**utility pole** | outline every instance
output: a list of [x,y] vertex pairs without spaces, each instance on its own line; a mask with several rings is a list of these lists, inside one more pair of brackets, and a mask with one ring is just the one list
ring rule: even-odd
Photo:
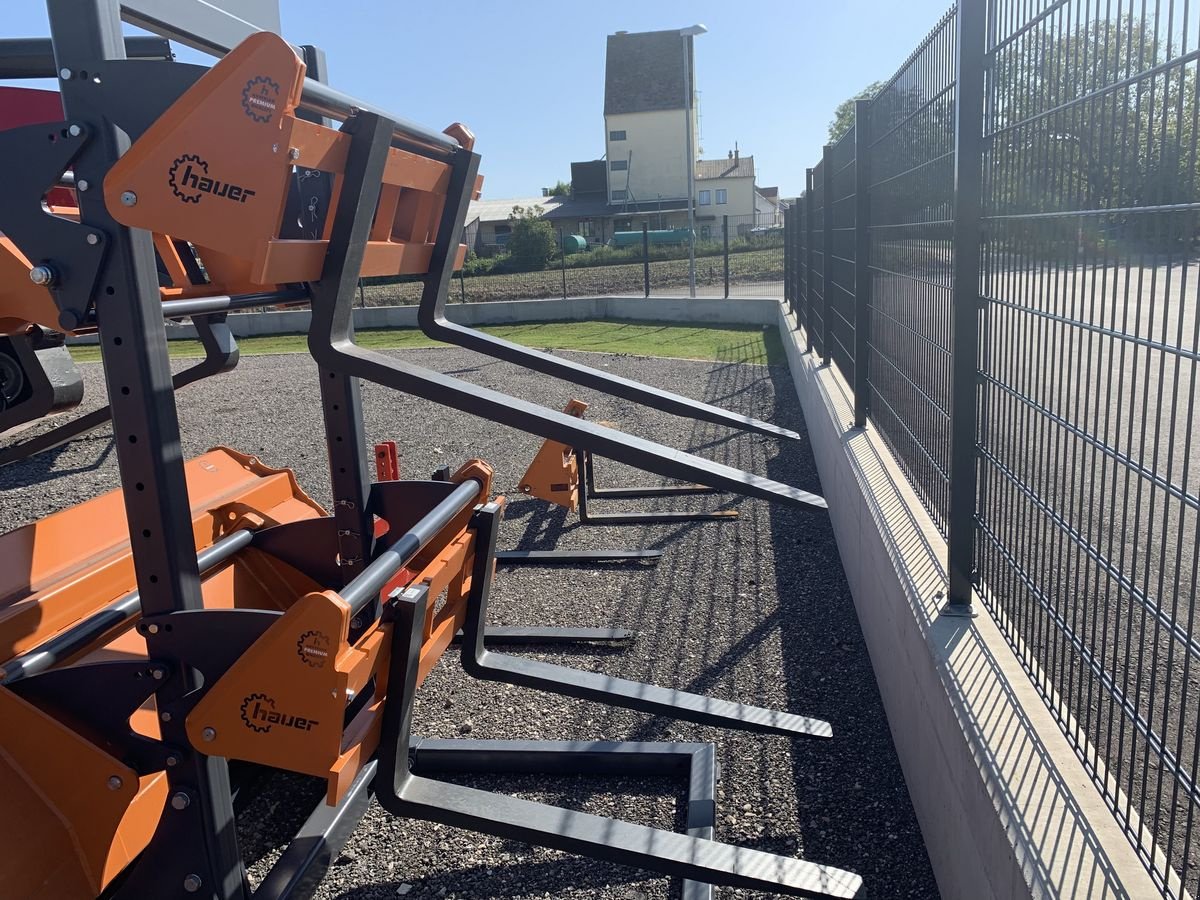
[[689,265],[689,297],[696,298],[695,236],[695,157],[693,146],[693,117],[694,91],[693,37],[707,32],[707,28],[701,23],[679,30],[684,42],[683,53],[685,92],[685,119],[687,190]]

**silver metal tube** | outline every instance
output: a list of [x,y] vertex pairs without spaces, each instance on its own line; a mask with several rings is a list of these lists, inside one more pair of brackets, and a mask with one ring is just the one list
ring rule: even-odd
[[467,479],[371,563],[339,593],[350,606],[353,614],[357,614],[378,595],[387,582],[458,514],[476,501],[483,485],[476,479]]
[[377,115],[390,120],[394,123],[394,137],[417,142],[448,154],[461,149],[458,141],[443,133],[437,132],[354,98],[312,79],[306,79],[301,100],[302,108],[342,121],[349,119],[356,109]]
[[[65,631],[23,655],[14,658],[0,668],[0,683],[8,685],[43,672],[79,652],[111,630],[132,620],[141,610],[141,600],[139,591],[132,591]],[[225,561],[251,542],[253,532],[245,528],[231,533],[197,554],[197,564],[201,573]]]

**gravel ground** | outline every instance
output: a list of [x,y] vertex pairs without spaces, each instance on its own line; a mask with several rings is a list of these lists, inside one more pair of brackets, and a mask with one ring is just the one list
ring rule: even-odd
[[[628,625],[641,633],[628,650],[588,649],[534,653],[539,659],[816,716],[832,722],[835,738],[821,743],[723,731],[468,678],[453,658],[444,658],[420,690],[413,731],[435,737],[697,740],[715,742],[722,773],[718,803],[718,839],[858,871],[871,898],[937,897],[933,876],[897,760],[827,517],[750,500],[707,497],[651,501],[660,508],[710,508],[729,501],[742,513],[734,522],[584,528],[562,511],[516,495],[509,506],[500,545],[527,547],[659,547],[667,551],[657,568],[508,568],[497,579],[490,619],[494,624]],[[373,805],[316,896],[360,900],[395,897],[644,899],[678,897],[678,883],[634,870],[421,822],[394,820]],[[246,358],[235,372],[186,389],[179,404],[187,457],[223,443],[295,469],[301,484],[321,502],[329,500],[314,367],[307,356]],[[588,417],[819,493],[820,485],[807,442],[788,444],[680,419],[600,396],[460,350],[406,350],[409,360],[560,409],[574,393],[593,403]],[[403,475],[421,478],[437,466],[481,455],[497,468],[497,490],[511,495],[539,440],[414,398],[366,385],[364,401],[368,440],[397,439]],[[591,365],[798,429],[804,422],[785,368],[580,353]],[[110,434],[105,430],[30,462],[0,470],[0,531],[12,528],[119,484]],[[471,778],[469,784],[648,824],[679,828],[683,785],[672,778]],[[309,780],[279,775],[240,818],[239,829],[252,876],[264,872],[304,813],[295,796],[315,795]],[[645,482],[652,479],[600,460],[596,471],[601,484]],[[89,405],[101,403],[103,377],[99,364],[84,365]],[[605,501],[613,509],[655,508],[637,501]],[[766,895],[721,889],[722,898]]]

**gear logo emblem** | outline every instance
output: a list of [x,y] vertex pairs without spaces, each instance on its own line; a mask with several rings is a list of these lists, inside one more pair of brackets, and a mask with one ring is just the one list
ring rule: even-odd
[[241,707],[241,718],[246,726],[256,732],[265,733],[271,731],[270,715],[275,709],[275,701],[264,693],[252,693],[243,700]]
[[311,630],[303,633],[297,641],[297,654],[303,663],[313,668],[319,669],[325,666],[329,656],[330,638],[318,630]]
[[169,184],[174,195],[185,203],[198,203],[202,192],[199,187],[199,179],[208,175],[208,163],[196,154],[185,154],[175,160],[169,171]]
[[246,114],[257,122],[266,123],[270,121],[277,109],[281,85],[266,76],[256,76],[247,83],[242,93],[242,106]]

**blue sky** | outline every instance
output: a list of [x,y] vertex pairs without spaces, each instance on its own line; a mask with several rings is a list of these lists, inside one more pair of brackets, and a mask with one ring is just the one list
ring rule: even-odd
[[[315,43],[326,50],[332,85],[414,121],[439,128],[461,120],[476,132],[487,198],[532,197],[559,179],[569,179],[571,161],[598,158],[603,152],[603,95],[605,36],[618,30],[660,30],[703,22],[710,32],[695,39],[705,157],[725,156],[736,140],[742,152],[754,154],[761,185],[778,185],[786,197],[803,189],[804,168],[817,160],[835,106],[870,82],[890,76],[949,6],[949,0],[739,0],[648,0],[612,3],[529,0],[510,2],[379,0],[283,0],[283,32],[292,43]],[[36,0],[7,4],[1,36],[22,37],[46,34],[44,6]]]

